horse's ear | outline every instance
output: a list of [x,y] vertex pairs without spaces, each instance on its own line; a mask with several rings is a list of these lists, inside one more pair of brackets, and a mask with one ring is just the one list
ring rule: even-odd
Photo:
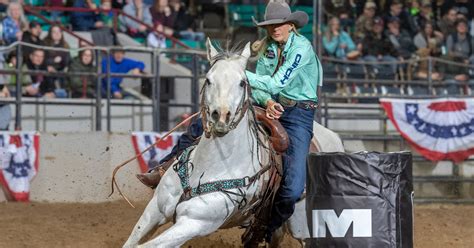
[[214,57],[218,54],[217,50],[212,44],[210,39],[208,37],[206,42],[207,52],[207,57],[209,62],[211,62]]
[[251,54],[251,45],[249,41],[245,46],[241,53],[241,58],[240,60],[243,66],[246,67],[247,65],[248,59],[250,58]]
[[243,50],[242,51],[241,56],[245,58],[247,61],[250,58],[251,54],[251,44],[249,41],[245,46]]

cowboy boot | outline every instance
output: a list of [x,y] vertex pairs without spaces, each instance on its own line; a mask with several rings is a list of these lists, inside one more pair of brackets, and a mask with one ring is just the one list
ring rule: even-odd
[[148,187],[152,188],[152,189],[156,188],[160,181],[162,177],[167,170],[173,163],[176,159],[172,158],[156,168],[155,168],[150,171],[146,173],[138,174],[136,174],[136,176],[139,180],[141,182]]

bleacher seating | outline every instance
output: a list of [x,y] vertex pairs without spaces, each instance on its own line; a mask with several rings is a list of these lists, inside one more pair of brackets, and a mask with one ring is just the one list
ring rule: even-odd
[[232,28],[241,27],[241,26],[246,27],[253,27],[254,25],[252,18],[257,16],[257,9],[255,5],[247,5],[229,4],[228,7],[228,12],[229,24]]

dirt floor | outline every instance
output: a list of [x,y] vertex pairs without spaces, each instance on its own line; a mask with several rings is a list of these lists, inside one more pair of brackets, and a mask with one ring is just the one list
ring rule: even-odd
[[[100,204],[58,204],[36,203],[0,203],[0,247],[14,248],[20,247],[121,247],[144,208],[145,204],[140,204],[136,209],[132,209],[125,202],[116,202]],[[437,248],[456,247],[474,247],[474,205],[417,205],[415,209],[415,247]],[[184,247],[200,248],[219,247],[239,247],[242,230],[238,229],[232,229],[217,232],[207,237],[200,238],[187,243]],[[287,237],[282,247],[299,247],[295,241]]]

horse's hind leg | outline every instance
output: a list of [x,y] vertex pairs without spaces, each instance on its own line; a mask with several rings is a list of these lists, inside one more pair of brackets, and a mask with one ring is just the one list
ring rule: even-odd
[[164,214],[159,210],[158,205],[157,194],[155,194],[145,209],[139,220],[135,226],[130,236],[126,242],[123,247],[131,248],[132,247],[136,247],[141,239],[157,225],[161,225],[166,223],[166,219]]
[[185,242],[195,237],[207,235],[217,230],[222,223],[217,223],[213,221],[207,220],[198,220],[190,218],[186,216],[181,216],[174,225],[161,234],[156,238],[140,246],[140,248],[163,248],[178,247],[182,246]]

